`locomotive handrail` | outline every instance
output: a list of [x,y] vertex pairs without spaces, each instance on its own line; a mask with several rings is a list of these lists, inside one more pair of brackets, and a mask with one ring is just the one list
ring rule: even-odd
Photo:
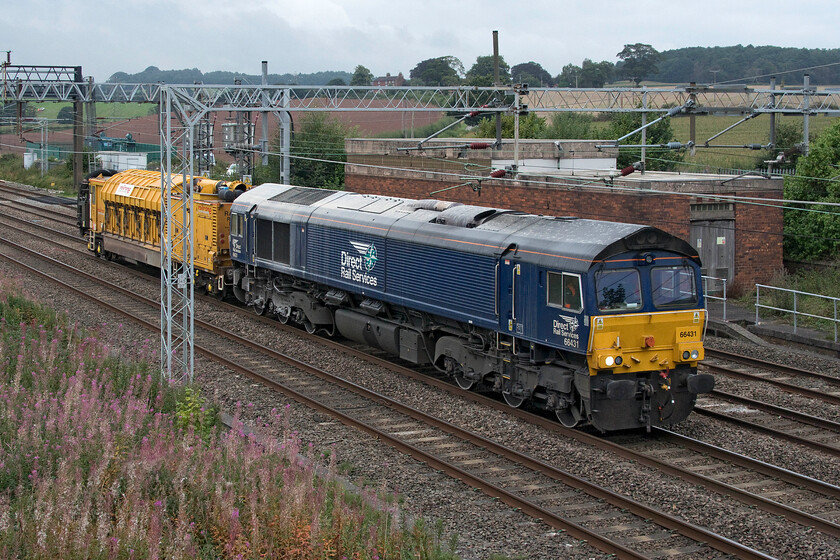
[[[723,302],[722,319],[726,323],[726,315],[727,293],[726,285],[727,279],[713,276],[702,275],[704,299],[708,299],[719,300]],[[708,281],[718,281],[722,282],[722,295],[720,296],[711,295],[708,289]]]
[[[799,315],[833,322],[834,334],[834,342],[838,341],[838,311],[838,302],[840,298],[796,290],[760,284],[756,284],[755,323],[759,325],[760,321],[759,313],[760,309],[766,309],[780,312],[793,314],[793,332],[796,333],[798,326],[797,318]],[[831,301],[833,305],[833,317],[825,316],[798,310],[800,296],[807,296]],[[760,303],[760,288],[793,294],[793,309],[782,308]]]

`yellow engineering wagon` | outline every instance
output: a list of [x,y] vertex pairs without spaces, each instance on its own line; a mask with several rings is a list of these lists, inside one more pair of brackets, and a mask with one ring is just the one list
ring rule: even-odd
[[[77,214],[80,231],[88,240],[88,248],[98,255],[110,259],[116,256],[157,267],[161,266],[161,175],[160,171],[130,170],[119,172],[101,170],[89,174],[79,189]],[[232,201],[251,186],[237,181],[219,181],[197,176],[186,182],[193,191],[193,257],[197,288],[223,297],[232,281],[228,234],[230,223],[230,210]],[[178,212],[184,185],[183,175],[172,176],[173,211]],[[181,253],[181,246],[177,243],[173,249],[174,256]],[[178,238],[180,231],[173,231],[173,239]]]

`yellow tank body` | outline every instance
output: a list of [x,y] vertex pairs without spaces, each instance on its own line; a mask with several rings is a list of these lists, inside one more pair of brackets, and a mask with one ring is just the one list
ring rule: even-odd
[[590,374],[595,375],[601,370],[611,370],[615,373],[632,373],[650,371],[667,371],[683,364],[696,369],[698,361],[704,358],[702,338],[705,324],[705,310],[689,310],[668,312],[618,315],[593,316],[591,324],[590,349],[588,360]]
[[[161,175],[159,171],[129,170],[106,177],[89,178],[90,200],[89,248],[99,254],[123,256],[139,262],[160,267],[161,260]],[[202,177],[195,177],[189,183],[193,191],[194,216],[193,251],[194,268],[200,284],[221,285],[219,281],[231,265],[228,238],[231,202],[222,199],[218,193],[225,188],[233,190],[246,190],[249,186],[243,183],[217,181]],[[180,204],[184,178],[178,175],[172,177],[172,215],[180,215]],[[173,255],[181,254],[182,249],[179,241],[173,248]],[[181,231],[175,230],[172,237],[177,239]]]

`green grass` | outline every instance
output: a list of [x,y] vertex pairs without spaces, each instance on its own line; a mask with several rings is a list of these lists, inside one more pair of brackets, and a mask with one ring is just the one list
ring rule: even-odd
[[[127,103],[96,103],[96,115],[98,119],[127,119],[145,116],[157,112],[157,104]],[[30,103],[27,105],[35,110],[35,116],[38,118],[56,119],[60,110],[65,107],[73,106],[71,103],[51,102],[43,102],[39,103]]]
[[75,197],[76,188],[73,182],[72,163],[62,163],[51,169],[45,175],[41,177],[40,166],[37,162],[27,170],[23,166],[23,157],[18,154],[2,154],[0,158],[0,179],[29,185],[41,188],[60,191],[64,195]]

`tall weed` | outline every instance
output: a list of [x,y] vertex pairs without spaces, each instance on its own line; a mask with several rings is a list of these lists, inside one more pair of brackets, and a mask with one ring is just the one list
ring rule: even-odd
[[[127,348],[110,348],[51,312],[9,293],[9,286],[0,283],[0,557],[87,559],[271,558],[320,559],[453,558],[454,541],[443,546],[440,533],[406,520],[396,500],[381,495],[382,489],[353,494],[338,482],[336,453],[329,453],[324,472],[316,469],[319,455],[290,429],[291,408],[273,412],[258,433],[251,433],[236,419],[232,430],[220,431],[215,422],[216,413],[195,388],[174,385],[161,378],[155,360],[149,360],[148,340]],[[279,442],[267,433],[285,433]]]

